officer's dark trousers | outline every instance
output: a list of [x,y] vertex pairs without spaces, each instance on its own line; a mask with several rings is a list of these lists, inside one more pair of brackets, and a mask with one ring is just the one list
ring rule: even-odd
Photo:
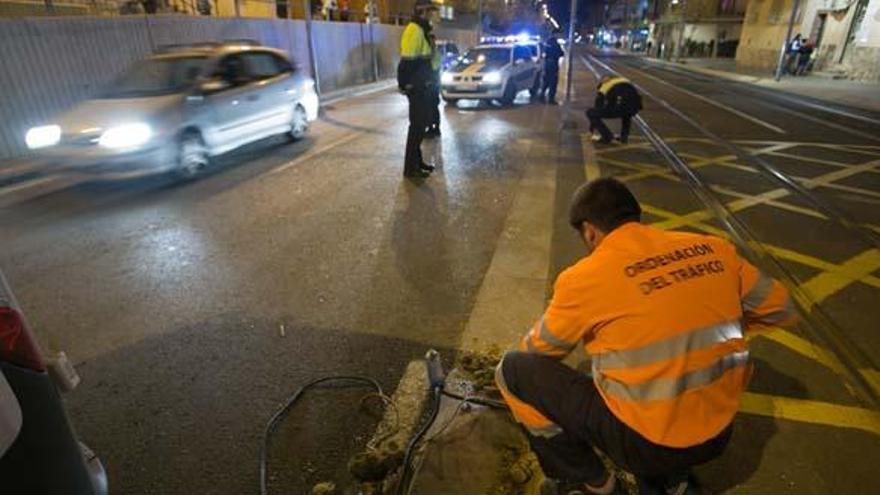
[[558,67],[555,70],[546,68],[543,75],[543,84],[541,90],[541,94],[546,96],[549,101],[554,101],[556,97],[559,76]]
[[549,438],[536,436],[526,432],[532,447],[546,475],[551,478],[576,482],[597,480],[602,477],[605,470],[593,446],[605,453],[617,466],[648,480],[678,477],[690,467],[706,462],[720,455],[729,440],[732,428],[728,427],[716,437],[702,444],[686,448],[671,448],[652,443],[620,421],[608,408],[589,376],[548,357],[520,352],[509,352],[504,356],[501,366],[504,381],[511,394],[533,407],[561,428],[562,432]]
[[603,140],[610,142],[614,137],[613,133],[610,131],[603,121],[603,119],[621,118],[621,128],[620,137],[621,141],[626,142],[630,133],[631,119],[635,115],[614,110],[602,110],[594,108],[589,108],[586,113],[590,123],[590,132],[598,130]]
[[430,103],[431,107],[431,119],[429,127],[430,129],[439,130],[440,124],[440,111],[439,107],[440,103],[440,90],[439,86],[434,86],[431,90],[431,99]]
[[430,91],[426,88],[411,90],[407,95],[409,103],[409,126],[406,145],[404,174],[406,174],[418,172],[423,161],[421,150],[421,144],[425,136],[426,131],[431,121]]

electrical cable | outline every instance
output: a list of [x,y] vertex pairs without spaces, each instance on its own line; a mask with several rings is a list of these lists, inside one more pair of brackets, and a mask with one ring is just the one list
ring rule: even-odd
[[267,465],[269,438],[273,434],[278,423],[289,411],[307,390],[323,383],[339,381],[355,382],[350,384],[354,386],[370,386],[374,388],[376,394],[384,399],[382,400],[390,403],[390,400],[384,392],[380,384],[375,380],[371,378],[353,375],[335,375],[320,378],[312,381],[297,389],[295,393],[291,395],[283,407],[279,408],[267,423],[263,431],[262,440],[260,450],[260,464],[259,468],[260,488],[260,495],[267,495]]
[[422,425],[416,434],[413,436],[408,445],[405,454],[400,479],[396,491],[396,495],[408,495],[410,488],[409,483],[409,479],[412,469],[411,463],[415,451],[415,447],[435,421],[439,412],[441,395],[443,391],[442,386],[436,386],[432,388],[432,396],[433,400],[429,417]]
[[508,409],[508,406],[502,401],[482,397],[472,396],[467,396],[467,397],[445,390],[443,390],[442,394],[451,398],[496,409]]

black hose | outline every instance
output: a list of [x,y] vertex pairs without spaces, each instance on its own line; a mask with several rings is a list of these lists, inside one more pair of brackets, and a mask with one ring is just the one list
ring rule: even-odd
[[[267,495],[267,460],[269,439],[276,427],[278,422],[287,414],[292,407],[308,389],[325,382],[340,381],[356,382],[360,386],[371,386],[381,396],[385,395],[381,387],[377,381],[371,378],[351,375],[339,375],[323,377],[312,381],[301,387],[290,397],[283,407],[277,410],[265,426],[263,433],[260,451],[260,470],[259,474],[260,480],[260,495]],[[436,418],[436,411],[434,415]]]
[[442,387],[438,386],[432,388],[432,402],[430,414],[428,420],[424,422],[418,432],[413,436],[408,445],[404,457],[400,480],[397,486],[396,495],[406,495],[409,491],[409,478],[412,472],[411,462],[415,451],[415,447],[435,421],[439,412],[441,399],[441,395],[443,391]]
[[454,399],[484,406],[495,409],[508,409],[507,404],[502,401],[487,398],[472,396],[466,397],[443,389],[443,395],[447,396]]

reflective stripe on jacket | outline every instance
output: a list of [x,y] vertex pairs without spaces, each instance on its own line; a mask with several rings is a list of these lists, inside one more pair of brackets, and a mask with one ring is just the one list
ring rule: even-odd
[[[656,444],[680,448],[693,446],[716,436],[732,421],[751,372],[744,333],[761,328],[794,324],[796,318],[792,302],[785,288],[739,257],[731,243],[717,237],[663,230],[631,222],[611,232],[592,254],[563,272],[556,281],[553,298],[546,312],[520,343],[521,350],[561,358],[582,344],[591,357],[594,383],[611,411],[623,422]],[[535,411],[511,405],[516,417],[527,426]],[[546,428],[540,421],[532,426]]]

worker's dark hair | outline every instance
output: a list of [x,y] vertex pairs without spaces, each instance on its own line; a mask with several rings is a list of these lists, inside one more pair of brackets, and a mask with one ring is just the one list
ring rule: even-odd
[[623,224],[634,221],[640,221],[641,215],[641,209],[635,197],[624,184],[614,178],[601,178],[589,182],[580,187],[574,194],[570,210],[569,221],[573,228],[581,231],[583,227],[583,222],[588,222],[604,232],[609,233]]

